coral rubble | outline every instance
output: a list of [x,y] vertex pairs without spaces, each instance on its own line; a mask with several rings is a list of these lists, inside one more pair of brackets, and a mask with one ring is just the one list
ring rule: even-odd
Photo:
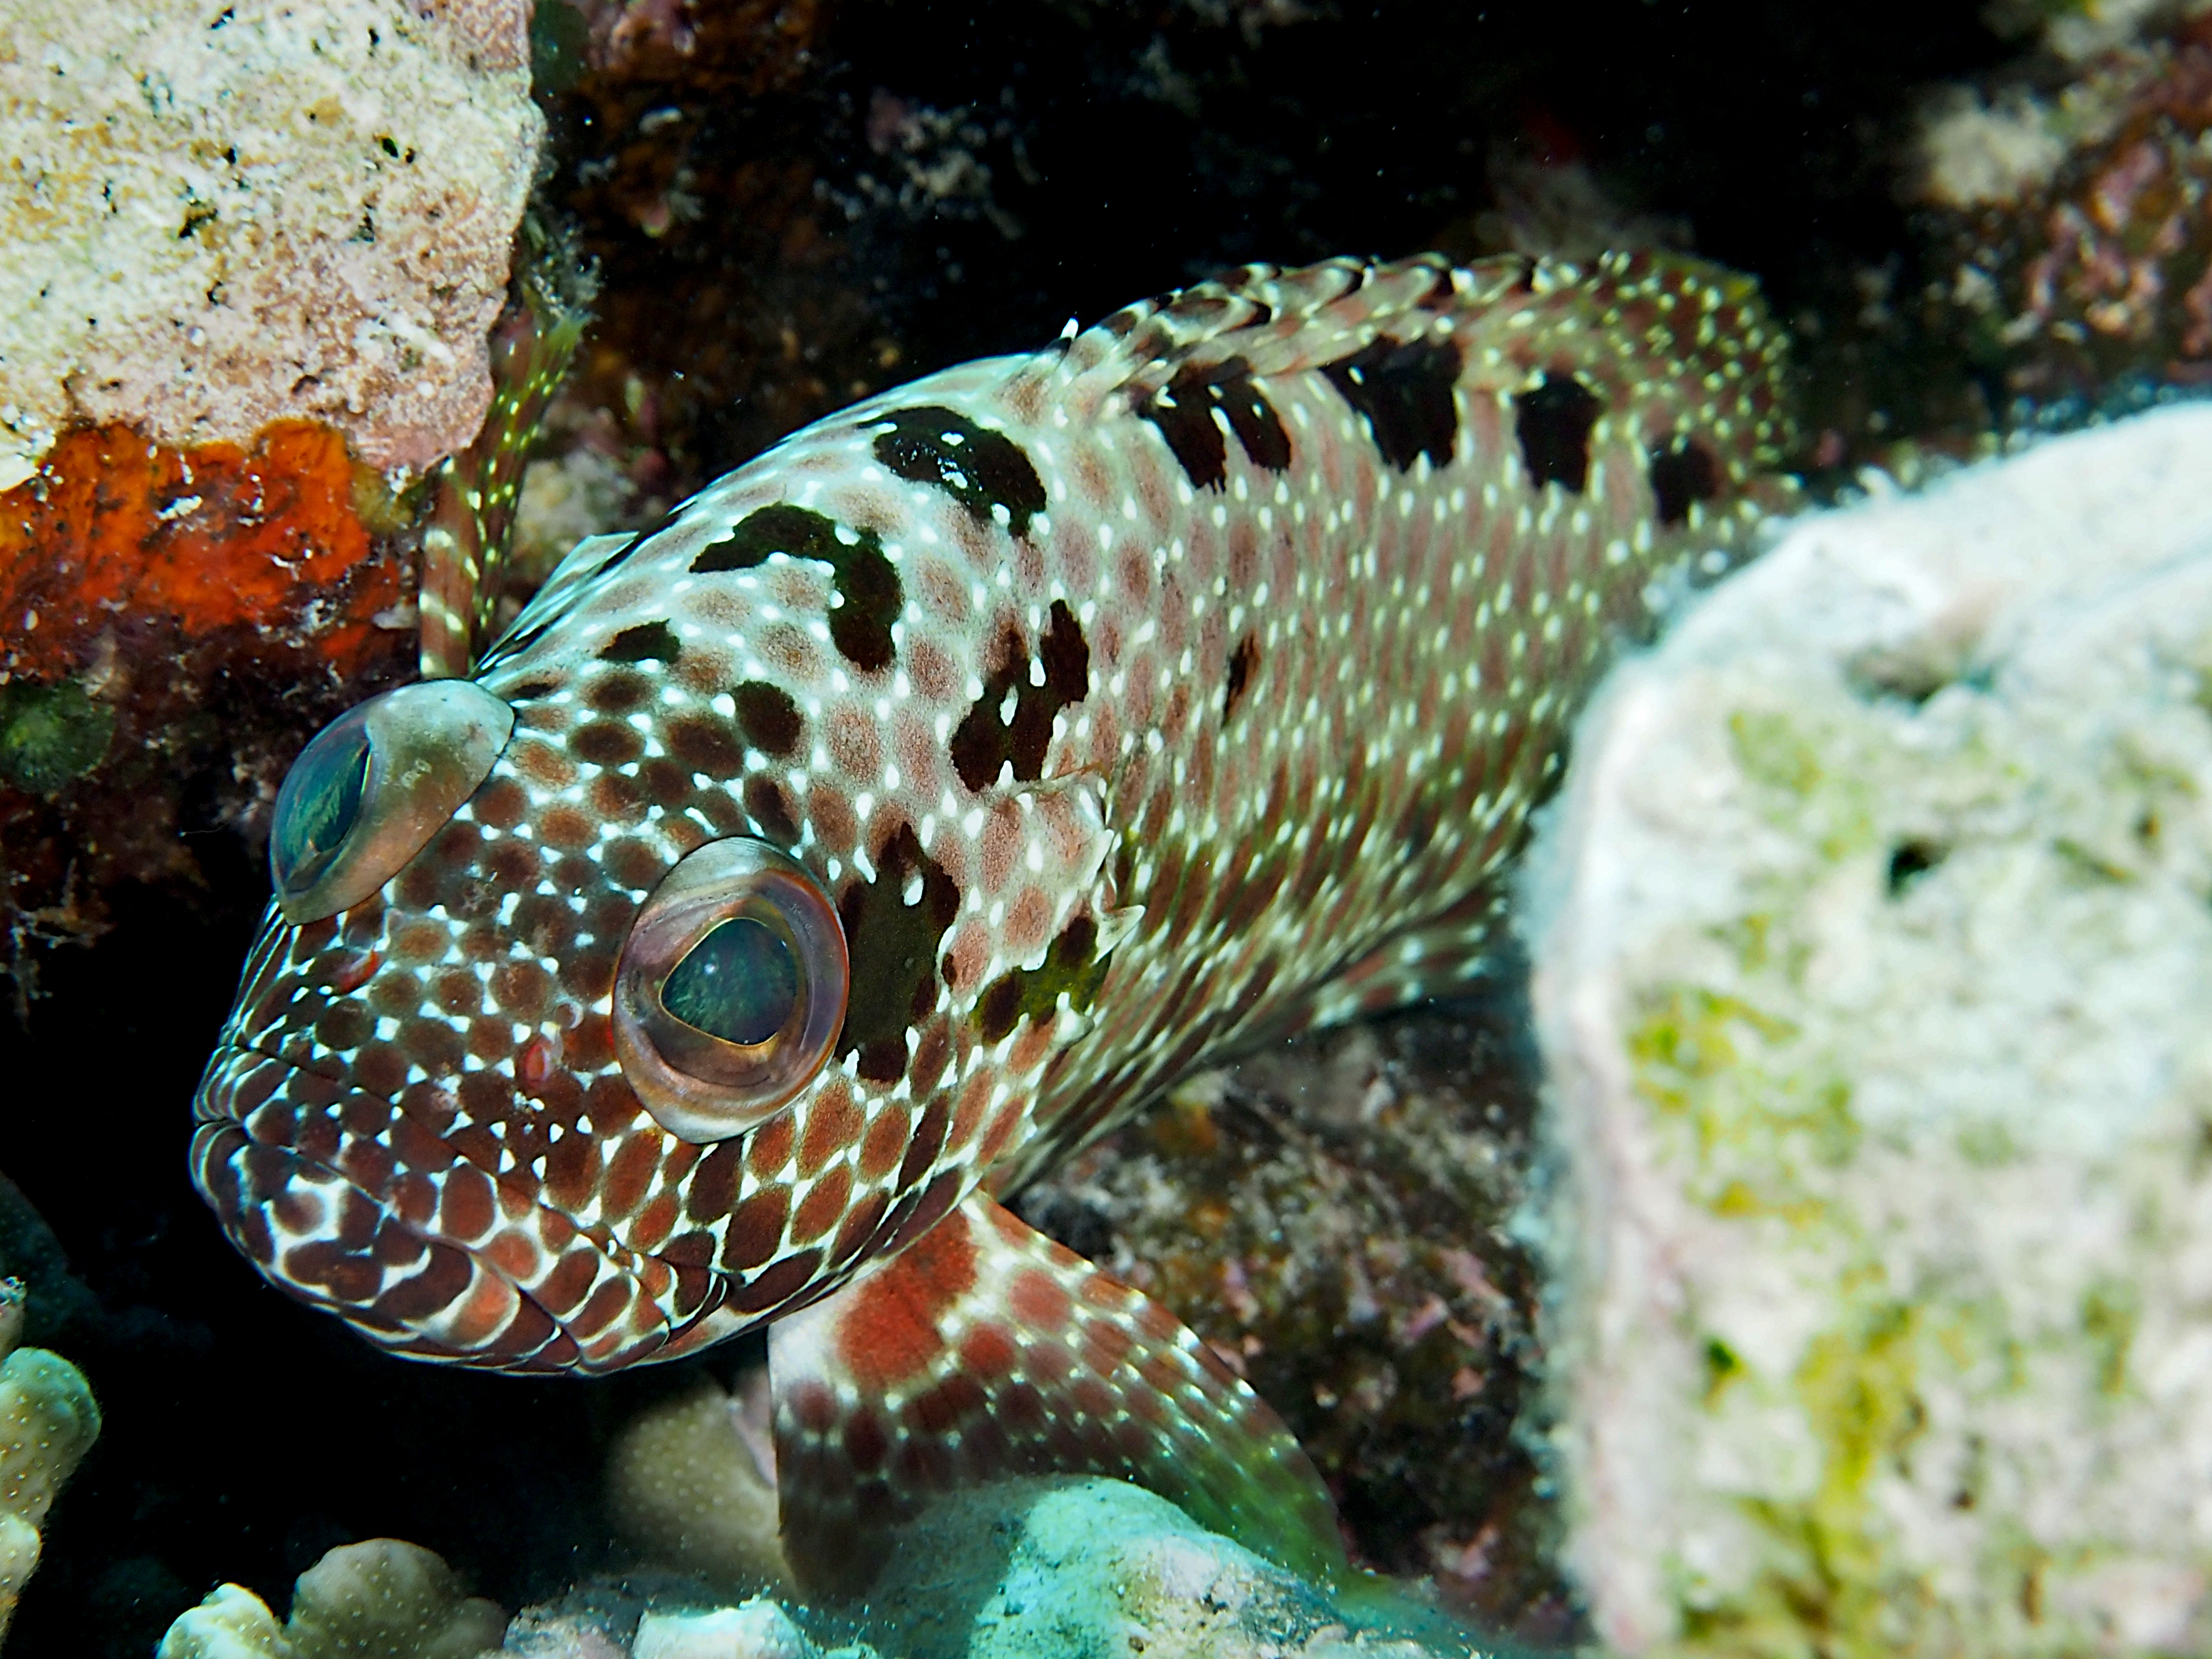
[[507,1621],[501,1609],[488,1601],[464,1596],[451,1569],[434,1553],[393,1539],[374,1539],[331,1550],[297,1580],[289,1615],[282,1626],[262,1600],[237,1584],[223,1584],[175,1621],[161,1644],[157,1659],[350,1659],[354,1656],[375,1656],[375,1659],[471,1659],[501,1642]]
[[1929,489],[1807,520],[1615,678],[1585,720],[1556,829],[1539,853],[1533,994],[1571,1195],[1553,1235],[1565,1301],[1553,1342],[1574,1562],[1601,1636],[1622,1653],[1905,1655],[2203,1652],[2212,1641],[2212,1176],[2205,1155],[2212,1106],[2212,410],[2200,404],[2053,441]]
[[1144,1654],[1159,1659],[1457,1659],[1475,1650],[1470,1633],[1430,1606],[1374,1580],[1329,1590],[1310,1584],[1194,1523],[1166,1499],[1121,1482],[1096,1477],[1012,1480],[947,1498],[900,1529],[889,1571],[864,1601],[808,1607],[757,1596],[734,1606],[700,1606],[681,1584],[603,1583],[517,1616],[502,1652],[531,1659],[1059,1659],[1070,1655]]
[[2078,397],[2098,402],[2129,377],[2212,383],[2212,14],[2203,14],[2148,40],[2104,41],[2053,94],[2014,83],[1990,94],[1956,87],[1932,109],[1917,137],[1914,191],[1924,206],[1922,228],[1931,252],[1938,329],[1963,338],[1969,356],[2011,398],[2045,403]]
[[526,6],[516,0],[314,0],[282,5],[251,0],[221,8],[163,0],[154,4],[34,5],[15,13],[1,61],[0,294],[0,486],[21,483],[61,431],[73,425],[125,421],[163,444],[243,443],[280,418],[316,418],[337,428],[372,466],[420,469],[469,441],[491,398],[484,336],[504,299],[509,247],[531,181],[541,121],[529,95]]
[[4,1639],[20,1595],[40,1559],[43,1523],[58,1492],[100,1431],[100,1413],[82,1374],[60,1356],[42,1348],[15,1346],[21,1326],[22,1289],[18,1280],[0,1280],[0,1641]]
[[1538,1279],[1514,1221],[1527,1196],[1534,1082],[1514,1031],[1519,1001],[1505,995],[1489,1004],[1419,1012],[1370,1027],[1317,1035],[1204,1079],[1020,1196],[1028,1218],[1176,1310],[1282,1413],[1333,1486],[1363,1560],[1395,1572],[1433,1575],[1456,1603],[1532,1639],[1558,1639],[1573,1630],[1570,1599],[1552,1570],[1548,1513],[1522,1422],[1540,1359],[1534,1332]]
[[1073,1652],[1286,1659],[1413,1659],[1466,1650],[1449,1623],[1387,1595],[1364,1605],[1358,1589],[1333,1596],[1194,1523],[1163,1498],[1121,1482],[1091,1479],[1019,1481],[966,1492],[932,1508],[911,1525],[861,1616],[862,1633],[902,1659],[1045,1659]]

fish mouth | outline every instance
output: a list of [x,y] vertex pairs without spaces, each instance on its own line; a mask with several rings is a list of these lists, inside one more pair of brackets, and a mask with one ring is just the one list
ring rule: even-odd
[[712,1310],[702,1305],[679,1328],[660,1304],[675,1275],[668,1265],[580,1230],[517,1182],[502,1180],[469,1160],[400,1103],[248,1044],[226,1041],[212,1054],[195,1096],[192,1180],[235,1245],[267,1279],[298,1299],[338,1315],[377,1346],[409,1358],[515,1373],[599,1373],[690,1350],[682,1339]]

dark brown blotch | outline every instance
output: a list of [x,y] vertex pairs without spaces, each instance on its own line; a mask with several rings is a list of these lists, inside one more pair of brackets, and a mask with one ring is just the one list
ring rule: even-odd
[[1426,453],[1433,466],[1442,467],[1451,460],[1459,427],[1455,391],[1462,364],[1460,349],[1452,341],[1425,337],[1410,342],[1379,338],[1358,352],[1322,367],[1322,373],[1349,405],[1364,419],[1371,437],[1386,462],[1401,471],[1409,471],[1419,456]]
[[1006,509],[1009,530],[1016,538],[1026,538],[1032,516],[1044,510],[1048,501],[1042,481],[1027,455],[1006,434],[979,427],[952,410],[937,405],[893,411],[868,423],[882,428],[873,443],[874,456],[896,477],[944,490],[980,521],[990,521],[994,507]]
[[880,536],[873,530],[860,528],[850,544],[840,538],[836,523],[824,515],[784,502],[756,510],[696,556],[690,568],[696,574],[757,568],[775,552],[829,564],[842,604],[830,612],[829,625],[832,643],[856,667],[871,672],[886,668],[896,656],[890,629],[903,605],[902,590],[896,570],[883,552]]
[[1714,500],[1721,492],[1721,471],[1712,451],[1698,439],[1684,439],[1673,448],[1656,448],[1651,451],[1649,474],[1661,524],[1670,526],[1686,523],[1692,505]]
[[739,730],[751,746],[769,756],[783,759],[796,752],[803,727],[802,717],[794,700],[779,687],[763,681],[749,681],[739,685],[732,694]]
[[974,1015],[981,1035],[990,1042],[1003,1039],[1024,1018],[1048,1017],[1056,1011],[1060,994],[1066,994],[1071,1009],[1079,1012],[1092,1005],[1111,954],[1099,955],[1096,924],[1090,916],[1076,916],[1048,948],[1044,961],[1035,969],[1012,970],[984,989]]
[[1001,977],[988,986],[979,999],[975,1017],[980,1032],[986,1042],[997,1042],[1010,1034],[1022,1014],[1022,985],[1018,971]]
[[580,759],[603,768],[623,766],[635,761],[644,750],[641,735],[626,723],[611,720],[598,720],[582,726],[569,738],[570,750]]
[[1221,422],[1224,416],[1251,463],[1269,471],[1285,471],[1292,457],[1288,431],[1252,377],[1246,360],[1235,356],[1218,364],[1185,368],[1139,406],[1135,412],[1157,427],[1194,488],[1220,489],[1226,486],[1226,447]]
[[599,673],[585,687],[584,700],[592,709],[604,714],[625,714],[645,704],[653,694],[654,678],[644,672],[615,670]]
[[1532,489],[1541,490],[1547,483],[1557,483],[1571,494],[1583,493],[1588,479],[1590,433],[1604,405],[1596,395],[1573,375],[1547,374],[1537,386],[1516,396],[1516,432]]
[[797,845],[800,834],[787,793],[781,784],[765,776],[757,775],[747,781],[743,793],[743,805],[760,837],[787,850]]
[[[985,678],[983,690],[952,735],[949,751],[963,784],[973,792],[989,787],[1009,762],[1017,781],[1035,781],[1041,777],[1054,719],[1061,708],[1088,696],[1090,652],[1079,623],[1064,601],[1054,600],[1037,651],[1043,684],[1033,684],[1030,654],[1018,631],[1010,626],[1001,636],[995,662]],[[1009,720],[1004,707],[1011,692],[1015,707]]]
[[735,731],[724,720],[708,715],[684,715],[669,721],[663,738],[669,752],[687,771],[720,781],[734,777],[744,770],[744,746]]
[[1252,675],[1257,665],[1259,652],[1255,635],[1248,634],[1240,641],[1232,652],[1229,661],[1224,696],[1223,720],[1224,726],[1233,714],[1249,686]]
[[[941,938],[957,914],[961,891],[948,873],[923,850],[911,825],[902,824],[876,856],[874,880],[852,882],[837,904],[852,964],[848,1012],[837,1050],[839,1055],[858,1052],[878,1073],[869,1081],[894,1082],[906,1063],[906,1032],[935,1005],[935,961]],[[922,888],[914,904],[906,903],[903,892],[918,874]]]
[[681,653],[681,645],[669,624],[664,621],[656,621],[619,630],[598,654],[602,660],[620,663],[633,663],[653,659],[665,664],[676,662]]

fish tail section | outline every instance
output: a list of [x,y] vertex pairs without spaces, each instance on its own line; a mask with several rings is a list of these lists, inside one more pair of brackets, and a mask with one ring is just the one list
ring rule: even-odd
[[943,1493],[1024,1474],[1095,1474],[1127,1480],[1170,1498],[1198,1522],[1315,1580],[1331,1581],[1347,1571],[1332,1503],[1313,1465],[1274,1413],[1164,1307],[1103,1274],[977,1192],[903,1253],[871,1268],[832,1297],[771,1327],[770,1364],[783,1541],[794,1571],[812,1588],[848,1595],[864,1589],[882,1562],[889,1528]]
[[1466,393],[1491,392],[1510,419],[1532,484],[1557,481],[1572,495],[1588,488],[1576,457],[1604,447],[1608,436],[1625,437],[1647,457],[1646,483],[1662,526],[1698,526],[1720,517],[1729,502],[1766,486],[1796,445],[1788,376],[1787,334],[1771,318],[1754,277],[1687,255],[1650,250],[1604,255],[1587,264],[1522,259],[1483,261],[1460,273],[1474,303],[1456,318],[1454,337],[1463,361],[1462,387]]

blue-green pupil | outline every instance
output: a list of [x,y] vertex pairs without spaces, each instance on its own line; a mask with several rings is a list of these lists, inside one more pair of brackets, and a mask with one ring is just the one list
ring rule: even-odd
[[370,748],[365,732],[356,724],[327,728],[304,749],[280,790],[272,830],[272,862],[279,887],[289,893],[302,892],[321,876],[357,818],[368,775]]
[[660,992],[663,1007],[678,1020],[724,1041],[747,1045],[761,1043],[784,1026],[798,999],[798,973],[790,948],[777,933],[757,921],[741,917],[723,921],[701,939],[668,975]]

